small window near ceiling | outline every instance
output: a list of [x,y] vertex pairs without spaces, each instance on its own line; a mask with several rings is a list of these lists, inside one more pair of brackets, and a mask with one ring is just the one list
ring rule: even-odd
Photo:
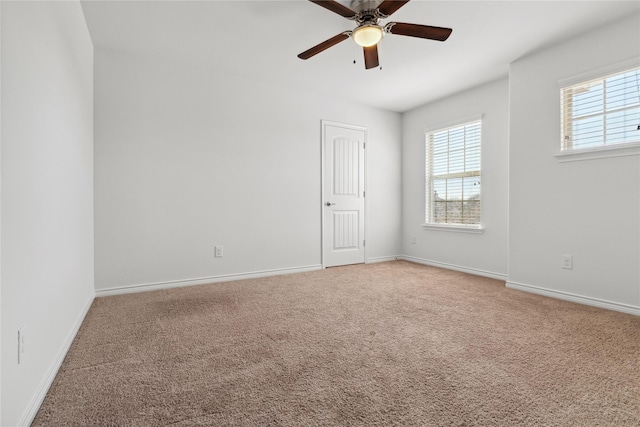
[[450,227],[461,229],[480,229],[481,219],[481,120],[476,120],[453,126],[426,132],[426,226],[432,226],[445,228]]
[[601,150],[609,148],[618,148],[622,145],[630,145],[640,143],[640,67],[635,67],[579,83],[561,87],[562,129],[561,152],[568,152],[579,150]]

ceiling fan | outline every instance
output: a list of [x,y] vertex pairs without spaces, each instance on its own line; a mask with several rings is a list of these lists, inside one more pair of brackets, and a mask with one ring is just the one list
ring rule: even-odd
[[357,23],[356,28],[352,31],[345,31],[299,54],[298,57],[304,60],[308,59],[329,48],[351,37],[359,45],[363,47],[364,53],[365,69],[376,68],[379,64],[377,45],[385,33],[415,37],[440,41],[444,41],[450,36],[452,29],[439,27],[397,22],[390,22],[382,26],[379,21],[388,17],[410,1],[408,0],[385,0],[376,7],[371,6],[379,2],[368,0],[356,0],[351,3],[358,12],[333,0],[308,0],[318,5]]

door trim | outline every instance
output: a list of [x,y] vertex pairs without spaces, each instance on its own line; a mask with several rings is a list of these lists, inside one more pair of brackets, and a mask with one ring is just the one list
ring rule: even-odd
[[[321,147],[321,198],[320,202],[321,216],[320,215],[321,223],[320,231],[321,235],[321,261],[322,269],[326,269],[325,260],[325,211],[324,207],[326,201],[324,196],[325,184],[325,143],[326,127],[331,126],[360,131],[364,132],[364,157],[363,161],[364,165],[364,183],[363,187],[365,192],[363,217],[364,227],[364,234],[363,239],[366,243],[366,237],[368,233],[368,198],[366,197],[367,185],[367,152],[366,145],[368,142],[368,130],[366,127],[325,120],[321,120],[321,139],[320,143]],[[367,263],[367,247],[365,242],[363,249],[363,263]]]

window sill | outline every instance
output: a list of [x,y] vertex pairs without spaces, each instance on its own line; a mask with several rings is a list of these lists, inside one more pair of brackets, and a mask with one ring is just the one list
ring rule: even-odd
[[620,157],[627,156],[640,155],[640,142],[629,143],[600,147],[587,149],[566,150],[555,155],[558,162],[567,162],[588,160],[604,158]]
[[464,233],[481,234],[484,232],[484,228],[482,226],[472,225],[460,225],[438,224],[423,224],[423,228],[430,230],[445,231],[460,232]]

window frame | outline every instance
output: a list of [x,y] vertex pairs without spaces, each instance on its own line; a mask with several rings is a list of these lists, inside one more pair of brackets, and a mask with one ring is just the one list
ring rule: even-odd
[[[482,182],[483,167],[482,156],[482,146],[483,118],[482,114],[478,114],[435,126],[430,127],[424,130],[424,146],[425,188],[424,219],[423,228],[431,230],[460,232],[469,233],[484,233],[483,221],[482,196],[482,189],[479,190],[480,212],[480,218],[479,223],[475,224],[445,223],[440,223],[432,222],[433,218],[433,204],[431,200],[433,189],[433,181],[435,176],[455,178],[456,177],[470,177],[475,176]],[[464,127],[478,122],[480,133],[479,147],[480,165],[478,171],[466,171],[461,173],[457,173],[440,175],[432,175],[430,163],[433,160],[429,158],[429,135],[448,130]]]
[[[581,148],[566,148],[565,136],[566,132],[566,127],[571,123],[566,123],[565,116],[563,91],[568,88],[601,79],[604,80],[610,76],[619,73],[636,69],[640,69],[640,56],[604,67],[599,68],[567,78],[558,81],[558,90],[560,100],[559,105],[559,131],[560,141],[557,143],[555,157],[558,162],[567,162],[636,155],[640,155],[640,134],[637,141],[613,144],[608,144],[604,143],[598,146]],[[603,116],[607,114],[604,111]]]

